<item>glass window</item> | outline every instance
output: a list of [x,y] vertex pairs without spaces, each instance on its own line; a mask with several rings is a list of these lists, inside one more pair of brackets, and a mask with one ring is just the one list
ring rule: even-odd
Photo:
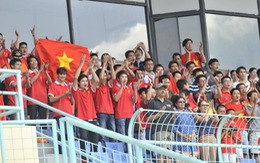
[[145,0],[123,0],[126,1],[139,2],[145,2]]
[[91,50],[99,51],[100,56],[104,52],[108,52],[118,60],[124,61],[124,55],[125,51],[129,50],[134,48],[138,42],[143,41],[147,46],[147,33],[144,7],[140,6],[117,4],[100,2],[86,1],[72,1],[73,24],[75,36],[75,43],[88,47]]
[[162,0],[164,1],[158,0],[151,0],[152,9],[152,13],[154,14],[158,14],[169,13],[182,11],[193,10],[199,10],[199,4],[198,0]]
[[[202,36],[201,32],[200,17],[197,15],[193,16],[189,16],[183,17],[178,18],[179,29],[180,41],[180,46],[182,47],[182,42],[184,39],[189,38],[193,40],[193,51],[198,52],[199,50],[199,46],[201,41],[202,43]],[[185,50],[182,48],[181,49],[182,54],[185,53]]]
[[253,14],[257,15],[258,14],[257,1],[258,0],[205,0],[205,5],[206,9],[211,10],[217,10],[224,11],[235,12],[242,13]]
[[179,39],[178,28],[177,23],[177,19],[175,18],[166,18],[168,19],[163,19],[155,22],[156,40],[157,48],[158,62],[163,65],[165,69],[168,69],[168,64],[172,59],[172,54],[175,52],[180,52]]
[[6,46],[9,48],[12,39],[16,38],[14,30],[17,29],[21,37],[20,42],[24,41],[28,43],[29,52],[34,46],[33,39],[31,35],[30,30],[35,24],[36,30],[36,36],[39,38],[45,38],[47,35],[49,39],[54,39],[54,40],[60,36],[63,36],[63,40],[69,40],[69,36],[68,21],[67,14],[66,1],[62,0],[36,0],[38,1],[32,0],[25,0],[21,1],[13,0],[7,0],[3,1],[0,1],[0,22],[5,23],[1,25],[1,32],[6,40]]
[[260,57],[259,53],[260,49],[259,30],[257,19],[240,17],[207,14],[206,17],[209,48],[210,57],[212,58],[215,57],[219,59],[221,65],[221,69],[233,69],[238,67],[242,65],[248,68],[253,67],[251,66],[259,67],[259,63]]
[[195,15],[197,16],[190,16],[175,18],[169,18],[160,20],[155,22],[156,41],[157,45],[157,51],[159,63],[163,64],[165,68],[167,68],[169,61],[172,60],[172,55],[174,52],[178,52],[185,53],[184,49],[182,47],[182,41],[186,38],[191,38],[193,41],[194,47],[193,51],[198,51],[199,49],[199,45],[202,40],[201,31],[200,20],[199,16]]

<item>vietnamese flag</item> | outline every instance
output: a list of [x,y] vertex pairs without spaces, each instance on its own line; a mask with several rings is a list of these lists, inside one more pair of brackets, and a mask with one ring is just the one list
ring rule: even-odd
[[86,70],[90,56],[88,49],[85,47],[77,45],[64,42],[49,40],[43,39],[39,39],[36,44],[36,49],[38,53],[40,63],[49,63],[48,70],[50,75],[54,82],[57,78],[56,73],[57,68],[62,67],[66,68],[67,72],[66,81],[71,82],[73,82],[74,76],[75,73],[80,63],[80,60],[83,54],[87,55],[86,56],[85,63],[82,70]]

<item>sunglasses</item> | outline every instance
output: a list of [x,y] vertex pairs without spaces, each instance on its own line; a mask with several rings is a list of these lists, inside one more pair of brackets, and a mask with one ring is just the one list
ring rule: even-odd
[[185,103],[185,101],[183,100],[179,101],[176,103]]

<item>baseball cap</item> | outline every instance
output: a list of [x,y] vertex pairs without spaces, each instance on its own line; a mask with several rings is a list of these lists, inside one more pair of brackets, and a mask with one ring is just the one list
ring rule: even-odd
[[162,87],[167,88],[167,86],[165,84],[161,83],[157,84],[155,87],[155,89],[158,89]]

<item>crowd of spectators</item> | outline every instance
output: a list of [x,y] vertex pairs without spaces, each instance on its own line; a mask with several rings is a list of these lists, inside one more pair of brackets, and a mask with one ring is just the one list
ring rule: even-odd
[[[201,42],[198,53],[193,51],[193,41],[189,38],[183,40],[182,45],[186,54],[173,53],[172,58],[167,68],[160,64],[155,64],[143,42],[139,42],[134,48],[125,52],[125,59],[122,64],[117,64],[116,59],[106,52],[100,55],[91,51],[87,69],[82,70],[87,56],[83,54],[74,76],[74,81],[70,84],[66,82],[67,70],[63,67],[58,68],[55,81],[50,77],[48,70],[48,63],[39,64],[36,48],[29,54],[26,42],[20,42],[20,34],[16,31],[16,40],[11,43],[10,50],[6,48],[3,36],[0,32],[0,67],[5,68],[21,70],[23,75],[21,79],[23,94],[50,105],[58,109],[93,124],[127,136],[129,122],[135,111],[141,108],[162,111],[173,111],[172,120],[165,120],[169,118],[160,112],[142,115],[145,121],[155,123],[172,123],[171,128],[147,126],[139,126],[143,130],[149,130],[150,135],[146,135],[146,139],[169,140],[178,142],[187,141],[194,142],[198,141],[203,142],[216,143],[216,126],[221,119],[218,115],[233,114],[240,118],[230,118],[225,125],[226,128],[231,126],[238,129],[232,132],[227,129],[222,130],[222,144],[229,144],[258,145],[260,121],[256,119],[248,126],[247,118],[242,116],[260,117],[259,98],[260,83],[258,80],[260,76],[260,69],[253,67],[247,71],[245,67],[241,66],[233,70],[222,70],[218,58],[211,58],[207,60],[203,52],[203,46]],[[216,148],[203,147],[199,148],[177,145],[172,147],[166,147],[184,154],[202,159],[202,160],[215,162],[217,154]],[[49,118],[49,112],[37,104],[24,100],[25,119],[44,119]],[[222,148],[224,162],[236,162],[237,158],[249,158],[249,149]],[[81,139],[93,142],[104,141],[106,137],[81,129],[79,131]],[[11,76],[2,81],[1,90],[17,91],[17,77]],[[12,95],[6,98],[0,97],[0,104],[15,105],[15,100]],[[255,149],[250,151],[256,161],[258,161],[259,150]],[[54,112],[52,117],[58,121],[62,116]],[[30,31],[36,44],[35,27]],[[195,116],[187,113],[202,113]],[[14,114],[7,119],[16,119]],[[85,150],[85,144],[81,143],[81,148]],[[204,69],[205,65],[209,67],[208,71]],[[204,126],[203,130],[196,126]],[[164,159],[162,155],[158,162]],[[6,117],[1,117],[3,121]],[[61,41],[60,37],[57,41]]]

